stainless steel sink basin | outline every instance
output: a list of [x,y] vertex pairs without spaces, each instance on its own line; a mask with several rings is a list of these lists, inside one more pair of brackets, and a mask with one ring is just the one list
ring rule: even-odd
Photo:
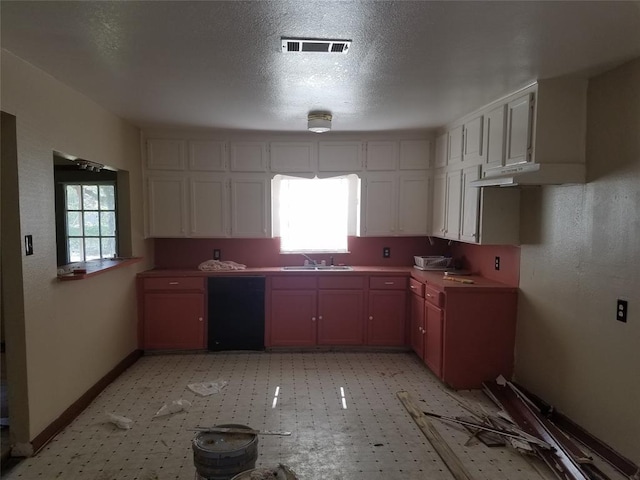
[[340,265],[333,265],[335,266],[327,265],[305,265],[303,266],[287,266],[281,267],[282,270],[291,271],[350,271],[354,268],[350,266]]

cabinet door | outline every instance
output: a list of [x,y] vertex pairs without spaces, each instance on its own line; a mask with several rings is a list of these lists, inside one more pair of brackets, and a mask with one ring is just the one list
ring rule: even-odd
[[445,220],[445,237],[451,239],[455,240],[459,239],[460,230],[461,208],[461,193],[462,171],[453,171],[447,173],[446,182],[446,197]]
[[271,294],[271,303],[270,340],[272,346],[311,346],[316,344],[317,315],[316,310],[317,295],[315,290],[273,290]]
[[196,171],[226,171],[226,143],[222,141],[206,141],[189,141],[189,169]]
[[465,123],[464,127],[463,146],[463,160],[465,164],[480,163],[483,157],[483,116],[481,115]]
[[370,171],[377,171],[384,170],[395,171],[398,166],[399,149],[397,141],[372,141],[367,142],[366,155],[366,169]]
[[509,165],[527,162],[530,160],[531,150],[533,93],[529,93],[512,101],[507,104],[507,124],[505,165]]
[[271,171],[280,173],[311,172],[315,171],[315,162],[316,154],[315,143],[309,142],[272,142],[270,145],[270,163]]
[[425,302],[423,298],[415,294],[411,294],[410,310],[410,337],[411,347],[420,358],[424,360],[425,326]]
[[231,178],[231,237],[243,238],[268,237],[268,222],[269,188],[268,180],[264,177],[240,177],[236,176]]
[[428,302],[425,302],[425,328],[426,332],[425,337],[425,352],[424,361],[436,376],[442,379],[443,355],[443,323],[444,319],[442,310],[432,305]]
[[433,189],[433,199],[432,222],[432,235],[442,237],[445,235],[446,225],[446,192],[447,176],[445,172],[434,176]]
[[485,125],[486,151],[485,164],[487,168],[496,168],[504,165],[505,119],[505,105],[501,105],[486,114],[484,123]]
[[356,172],[362,170],[362,143],[354,141],[337,141],[335,142],[319,142],[319,166],[318,170],[321,172]]
[[400,170],[426,170],[430,167],[431,161],[431,142],[427,140],[402,140],[400,143],[400,162],[399,164]]
[[238,172],[267,172],[267,151],[265,142],[232,142],[230,150],[230,165],[231,171]]
[[382,174],[369,174],[366,178],[362,201],[363,235],[368,236],[396,235],[397,213],[397,177],[394,175]]
[[169,139],[149,139],[147,142],[147,168],[158,170],[184,170],[185,166],[185,143],[183,140]]
[[406,294],[404,291],[382,290],[369,290],[369,299],[367,323],[367,345],[401,346],[405,344],[405,318]]
[[448,154],[447,161],[448,165],[452,165],[458,163],[462,161],[463,135],[463,126],[461,125],[453,129],[448,132]]
[[363,301],[364,295],[361,290],[320,290],[318,300],[318,345],[363,345]]
[[150,237],[183,237],[187,236],[187,213],[186,178],[182,177],[168,177],[155,176],[148,179],[148,224]]
[[445,133],[441,135],[436,138],[435,155],[435,168],[439,168],[447,166],[448,142],[448,135],[445,131]]
[[478,242],[478,227],[480,188],[470,186],[469,183],[480,178],[480,165],[465,168],[462,172],[462,215],[460,237],[461,241],[476,243]]
[[190,179],[190,214],[190,233],[192,237],[221,237],[228,236],[227,222],[228,202],[227,198],[228,194],[227,183],[226,178],[221,176],[198,176]]
[[205,349],[204,295],[200,293],[145,293],[144,298],[144,349]]
[[399,178],[398,221],[398,235],[429,235],[428,222],[429,218],[431,191],[430,192],[431,180],[429,176],[416,172],[416,174],[410,175],[401,175]]

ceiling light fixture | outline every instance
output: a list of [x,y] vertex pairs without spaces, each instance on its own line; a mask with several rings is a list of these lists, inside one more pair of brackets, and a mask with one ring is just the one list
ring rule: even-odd
[[325,112],[313,112],[308,114],[308,130],[315,133],[323,133],[331,130],[331,126],[332,114]]
[[79,169],[89,171],[98,172],[105,167],[103,166],[105,165],[98,163],[89,161],[80,159],[79,159],[75,161]]

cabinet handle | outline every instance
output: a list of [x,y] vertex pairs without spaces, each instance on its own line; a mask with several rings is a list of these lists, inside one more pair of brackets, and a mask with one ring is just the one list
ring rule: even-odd
[[427,293],[426,292],[426,296],[430,298],[432,297],[432,295]]
[[171,281],[173,282],[169,282],[169,285],[179,285],[179,282],[175,281]]
[[311,319],[313,323],[314,322],[316,321],[316,317],[312,317]]
[[383,283],[386,285],[393,285],[396,283],[392,281],[388,281]]
[[373,320],[373,316],[369,316],[369,320]]
[[319,317],[318,315],[318,320],[322,320],[323,317],[320,315]]
[[412,289],[416,289],[418,287],[413,286],[415,285],[410,285],[411,290]]
[[201,317],[199,317],[199,321],[202,322],[203,320],[203,318]]

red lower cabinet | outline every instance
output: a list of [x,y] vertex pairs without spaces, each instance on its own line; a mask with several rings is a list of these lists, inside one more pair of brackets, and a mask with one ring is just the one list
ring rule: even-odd
[[444,318],[443,311],[427,302],[425,302],[425,325],[424,360],[427,365],[438,377],[442,378],[443,354],[443,324]]
[[369,299],[367,323],[367,345],[401,346],[405,344],[405,326],[406,304],[406,295],[405,291],[395,290],[369,290]]
[[274,290],[271,295],[271,321],[270,338],[272,346],[310,346],[316,344],[316,309],[317,295],[315,290]]
[[205,349],[204,295],[200,293],[145,293],[144,298],[144,349]]
[[363,341],[363,302],[364,296],[362,290],[320,290],[318,296],[318,332],[317,339],[319,345],[361,345]]
[[206,348],[206,336],[204,279],[200,277],[151,277],[149,278],[139,278],[138,287],[141,294],[141,316],[140,343],[142,348],[146,350],[193,350]]

